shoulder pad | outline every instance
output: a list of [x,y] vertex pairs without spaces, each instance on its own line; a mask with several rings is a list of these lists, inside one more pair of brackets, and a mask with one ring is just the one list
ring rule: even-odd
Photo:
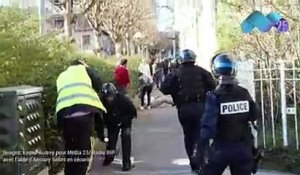
[[237,85],[237,87],[244,91],[250,92],[249,91],[249,90],[239,85]]

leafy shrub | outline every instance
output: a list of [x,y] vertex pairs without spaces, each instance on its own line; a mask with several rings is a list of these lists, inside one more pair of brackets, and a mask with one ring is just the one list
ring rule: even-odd
[[[77,56],[86,58],[88,63],[99,72],[100,72],[100,76],[107,82],[113,82],[113,70],[117,64],[119,60],[115,57],[109,57],[105,59],[100,59],[96,56],[91,54],[82,53],[78,53]],[[129,93],[132,97],[136,94],[137,90],[138,67],[141,59],[140,56],[132,56],[130,57],[124,57],[128,59],[128,64],[127,66],[129,71],[131,82],[130,86]],[[104,62],[105,66],[102,65]]]
[[279,148],[273,148],[275,149],[266,150],[265,153],[261,166],[264,168],[275,170],[291,172],[297,174],[299,174],[300,172],[300,152],[296,150]]

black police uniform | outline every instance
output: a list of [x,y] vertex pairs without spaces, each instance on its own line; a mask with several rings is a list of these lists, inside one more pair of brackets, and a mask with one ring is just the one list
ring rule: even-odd
[[169,60],[168,59],[164,59],[162,63],[163,69],[163,73],[165,77],[168,73],[169,71]]
[[[178,69],[167,76],[160,89],[165,95],[171,95],[176,106],[178,110],[178,115],[180,123],[183,129],[185,146],[186,151],[189,158],[191,160],[192,153],[198,137],[199,132],[200,128],[200,121],[203,113],[206,94],[209,91],[215,89],[215,84],[212,76],[209,72],[202,68],[196,65],[192,62],[188,62],[180,65]],[[191,166],[192,170],[198,170],[200,165],[195,165],[191,162]]]
[[[112,103],[107,102],[106,98],[101,99],[104,105],[107,110],[107,114],[104,114],[104,118],[105,124],[108,130],[108,138],[109,140],[107,146],[107,150],[111,150],[109,151],[112,152],[116,150],[116,146],[120,129],[121,129],[122,146],[122,150],[123,168],[129,170],[131,167],[130,154],[131,156],[131,133],[132,119],[137,117],[137,111],[134,105],[130,99],[125,94],[117,93]],[[105,158],[103,165],[109,165],[114,159],[114,155],[108,154]]]
[[174,58],[176,59],[174,61],[173,59],[170,65],[170,72],[174,72],[176,69],[180,67],[180,63],[178,58]]
[[156,84],[157,88],[159,88],[161,83],[163,79],[163,65],[162,61],[160,61],[156,63],[155,68],[155,72],[153,76],[154,81]]
[[203,174],[208,175],[221,175],[227,166],[230,166],[231,175],[250,175],[252,170],[253,156],[252,152],[253,138],[249,122],[254,122],[258,116],[258,112],[256,106],[249,93],[246,89],[236,84],[221,84],[216,90],[209,94],[207,96],[205,111],[202,119],[199,149],[204,148],[210,138],[215,139],[211,147],[211,152],[208,163],[203,168]]

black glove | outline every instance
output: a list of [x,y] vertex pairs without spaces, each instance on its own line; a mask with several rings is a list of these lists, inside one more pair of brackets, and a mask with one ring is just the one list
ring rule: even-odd
[[262,151],[257,149],[258,148],[253,148],[254,159],[253,162],[252,173],[255,174],[257,173],[258,165],[261,160],[263,157],[263,153]]
[[105,137],[103,135],[101,136],[98,135],[98,137],[101,142],[106,142],[104,141]]
[[104,129],[105,125],[104,122],[101,117],[97,116],[95,116],[95,128],[97,135],[97,136],[100,140],[100,141],[104,142],[104,137],[105,139],[104,134]]
[[191,166],[195,168],[193,169],[197,169],[201,170],[199,169],[203,166],[204,162],[204,157],[205,149],[201,148],[199,145],[195,145],[194,150],[193,148],[193,153],[191,157]]

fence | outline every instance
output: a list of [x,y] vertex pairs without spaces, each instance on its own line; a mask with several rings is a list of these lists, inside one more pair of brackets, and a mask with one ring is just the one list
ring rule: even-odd
[[248,61],[246,62],[239,62],[238,67],[238,78],[242,86],[248,89],[250,93],[256,101],[260,108],[260,116],[258,120],[258,126],[259,126],[257,138],[257,144],[263,148],[282,147],[290,147],[299,150],[299,135],[298,122],[300,122],[299,112],[300,106],[300,67],[297,68],[294,63],[288,62],[272,62],[260,61],[254,62]]

